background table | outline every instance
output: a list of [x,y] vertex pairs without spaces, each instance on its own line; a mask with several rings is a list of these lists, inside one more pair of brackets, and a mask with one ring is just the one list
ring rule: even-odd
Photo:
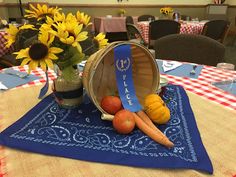
[[[202,30],[205,23],[206,22],[185,22],[181,23],[180,33],[191,34],[200,34]],[[149,22],[145,21],[146,22],[137,22],[137,25],[140,30],[143,37],[146,43],[147,42],[148,44],[149,38]]]
[[[236,72],[225,73],[213,67],[204,66],[201,75],[197,80],[166,75],[171,83],[183,85],[187,91],[200,133],[204,145],[212,161],[214,169],[214,175],[222,177],[227,176],[232,176],[236,175],[236,153],[235,149],[236,145],[236,110],[236,98],[210,85],[210,81],[216,81],[220,80],[228,75],[232,75]],[[143,177],[160,176],[164,177],[169,176],[210,176],[198,171],[190,170],[150,169],[98,163],[55,157],[32,153],[20,151],[5,147],[0,148],[1,158],[1,162],[0,174],[12,177],[56,177],[60,176],[69,177],[102,177],[106,176],[119,177]],[[43,78],[25,85],[0,93],[1,99],[0,116],[0,129],[3,130],[20,118],[32,108],[40,101],[37,97],[39,92],[42,87],[42,83],[45,82],[45,75],[43,71],[39,69],[34,74],[44,77]],[[50,82],[55,78],[55,72],[49,71]],[[13,67],[17,70],[26,71],[28,67]],[[228,104],[223,104],[222,100],[228,100]]]
[[[163,176],[161,177],[174,176],[178,177],[187,176],[210,176],[208,174],[193,170],[187,170],[153,169],[141,168],[124,166],[89,162],[58,157],[55,157],[32,153],[15,150],[10,148],[4,147],[1,152],[3,158],[1,164],[5,164],[4,171],[1,173],[6,173],[10,177],[56,177],[60,176],[67,177],[102,177],[106,176],[119,177],[140,177]],[[235,140],[236,138],[236,120],[235,122],[236,112],[225,108],[224,106],[215,104],[208,100],[203,99],[197,95],[188,92],[192,108],[194,112],[199,130],[205,147],[212,161],[215,170],[214,175],[222,177],[227,176],[232,176],[236,174],[235,166],[236,162],[235,158],[236,154],[235,148],[236,144]],[[41,100],[36,99],[41,86],[34,86],[26,88],[18,88],[1,94],[1,103],[5,103],[1,107],[1,112],[2,116],[1,121],[1,129],[4,129],[20,118],[22,116],[36,104]]]
[[8,34],[7,33],[3,28],[0,32],[0,57],[1,57],[11,52],[13,52],[13,46],[12,46],[9,48],[5,47],[5,42],[7,42],[7,40],[3,37]]
[[[99,33],[100,32],[106,33],[109,32],[126,32],[126,22],[125,24],[126,17],[110,17],[112,18],[104,17],[95,17],[94,20],[94,26],[95,32]],[[133,17],[134,22],[136,25],[137,21],[137,17]]]
[[[170,83],[181,85],[187,90],[200,96],[204,98],[214,102],[218,104],[221,104],[226,107],[230,109],[236,110],[236,96],[230,94],[210,84],[213,82],[221,81],[230,78],[236,77],[236,71],[231,71],[225,72],[215,67],[209,66],[204,66],[198,79],[191,79],[187,77],[178,77],[165,74],[163,76],[167,77]],[[40,85],[45,82],[45,73],[40,69],[38,69],[32,72],[36,75],[42,77],[42,79],[31,82],[19,87],[27,87],[35,85]],[[56,77],[55,73],[51,70],[50,69],[48,73],[49,77],[50,82],[51,81]],[[27,72],[28,68],[27,66],[23,67],[19,67],[17,66],[12,68],[25,72]]]

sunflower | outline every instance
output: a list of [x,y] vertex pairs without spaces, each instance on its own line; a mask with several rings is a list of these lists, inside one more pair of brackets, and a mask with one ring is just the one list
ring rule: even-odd
[[42,24],[40,28],[43,28],[45,30],[49,30],[53,29],[53,24],[57,24],[56,23],[65,21],[65,14],[63,13],[56,13],[53,18],[52,18],[48,16],[47,15],[45,23]]
[[15,25],[9,24],[9,28],[6,29],[6,31],[8,35],[4,36],[5,39],[7,39],[7,43],[6,41],[5,45],[8,49],[16,40],[17,33],[18,35],[21,30],[29,29],[36,30],[38,29],[34,28],[34,25],[26,24],[23,25],[18,28]]
[[79,22],[83,24],[83,25],[87,27],[88,26],[92,24],[90,21],[90,19],[91,17],[86,14],[85,15],[82,11],[82,14],[79,10],[78,12],[77,10],[76,17],[78,21]]
[[54,24],[53,26],[57,29],[55,30],[57,31],[53,30],[50,32],[52,33],[59,38],[61,42],[65,44],[72,45],[73,47],[77,47],[78,51],[81,52],[83,51],[79,42],[86,40],[88,37],[88,32],[86,31],[82,31],[83,29],[83,24],[78,24],[78,21],[77,23],[76,19],[69,15],[66,19],[66,21],[64,22],[59,23],[56,25]]
[[31,4],[30,3],[30,8],[33,10],[27,10],[26,8],[25,12],[29,14],[24,15],[26,16],[24,17],[31,18],[36,18],[38,21],[46,18],[46,16],[52,16],[52,17],[62,9],[60,8],[56,8],[58,7],[52,8],[50,8],[45,4],[41,6],[40,4],[37,4],[37,7],[35,7]]
[[160,13],[165,15],[169,15],[169,14],[173,13],[173,9],[170,7],[164,7],[160,9]]
[[36,69],[39,65],[45,72],[47,69],[47,67],[53,69],[53,64],[52,60],[56,60],[59,58],[54,54],[57,54],[62,52],[64,51],[60,48],[55,47],[51,47],[51,45],[54,40],[54,35],[50,34],[48,31],[42,30],[41,30],[38,37],[38,42],[35,43],[30,46],[29,48],[23,49],[18,52],[14,52],[17,56],[16,55],[16,59],[23,59],[21,66],[23,66],[27,64],[29,64],[29,68],[28,72],[30,73],[30,71]]
[[108,44],[108,39],[105,39],[105,34],[101,33],[98,34],[98,35],[94,37],[94,41],[97,43],[99,49],[103,48],[104,47]]

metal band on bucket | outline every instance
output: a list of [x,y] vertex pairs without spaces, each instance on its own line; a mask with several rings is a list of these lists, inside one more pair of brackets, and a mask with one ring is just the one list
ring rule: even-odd
[[136,112],[142,109],[142,107],[139,102],[136,95],[132,76],[132,63],[131,46],[126,44],[122,45],[120,45],[114,48],[114,58],[115,64],[116,80],[118,88],[120,98],[122,102],[124,108],[129,110],[132,112]]

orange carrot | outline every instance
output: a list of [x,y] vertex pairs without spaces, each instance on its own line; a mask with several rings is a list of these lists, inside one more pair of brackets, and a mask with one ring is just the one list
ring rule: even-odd
[[159,130],[154,124],[152,121],[144,111],[139,111],[135,113],[150,127],[155,130]]
[[161,144],[169,148],[174,146],[174,145],[162,132],[158,129],[155,130],[148,126],[136,113],[131,113],[134,115],[135,121],[136,124],[139,129],[148,136],[156,142]]

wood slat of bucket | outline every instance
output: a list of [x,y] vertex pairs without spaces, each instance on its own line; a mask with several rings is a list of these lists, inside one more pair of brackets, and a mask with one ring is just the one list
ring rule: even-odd
[[158,88],[159,84],[159,71],[156,64],[155,60],[152,55],[148,50],[148,49],[141,45],[136,43],[130,42],[115,42],[110,44],[105,49],[101,50],[90,57],[87,62],[84,69],[85,74],[85,78],[83,78],[83,82],[86,90],[91,98],[93,102],[96,106],[102,113],[106,113],[100,106],[101,98],[107,95],[114,94],[118,93],[117,89],[115,72],[114,61],[114,52],[113,50],[117,45],[130,44],[131,46],[133,62],[133,67],[132,69],[134,84],[137,96],[142,105],[144,98],[147,94],[156,92],[156,88]]
[[140,74],[149,75],[153,75],[153,71],[149,68],[150,69],[146,68],[148,69],[144,68],[136,68],[138,69],[134,69],[133,72],[133,76],[138,75],[139,77]]
[[[96,69],[95,76],[93,80],[93,90],[95,95],[96,95],[98,102],[99,105],[101,100],[103,96],[108,95],[115,95],[113,94],[117,93],[117,88],[115,76],[114,59],[113,60],[114,55],[113,52],[109,52],[98,65]],[[98,76],[101,75],[101,77]]]

